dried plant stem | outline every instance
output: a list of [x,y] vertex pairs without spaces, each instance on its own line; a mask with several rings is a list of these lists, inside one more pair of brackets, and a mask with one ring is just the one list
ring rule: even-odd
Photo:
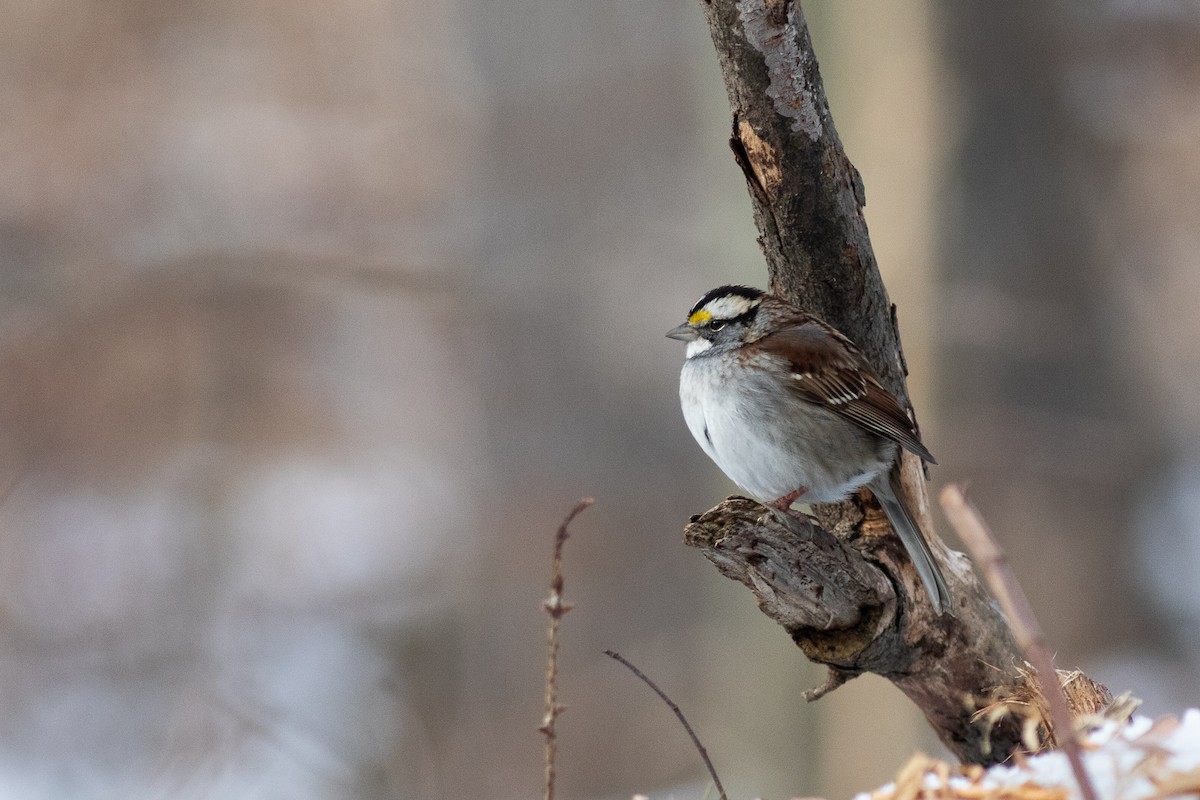
[[1036,672],[1041,691],[1048,704],[1055,740],[1067,756],[1084,800],[1096,800],[1095,790],[1083,766],[1080,749],[1068,703],[1043,635],[1028,600],[1014,574],[1006,556],[990,534],[978,512],[965,498],[959,486],[949,485],[942,491],[940,499],[944,512],[966,546],[991,591],[1005,612],[1016,640]]
[[583,498],[566,516],[556,533],[553,557],[551,591],[543,605],[550,617],[547,638],[547,659],[545,675],[545,710],[542,724],[538,729],[544,736],[544,800],[553,800],[556,774],[556,721],[566,708],[557,701],[557,680],[559,644],[558,635],[561,619],[572,607],[563,601],[562,550],[568,535],[568,527],[577,515],[593,504],[593,498]]
[[727,800],[727,796],[714,767],[704,747],[680,709],[649,677],[617,652],[605,649],[604,654],[619,662],[652,689],[668,706],[674,713],[691,739],[708,771],[721,800]]

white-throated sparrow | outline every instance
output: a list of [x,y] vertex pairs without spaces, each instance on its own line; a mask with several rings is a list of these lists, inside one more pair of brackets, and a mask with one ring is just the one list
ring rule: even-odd
[[948,589],[917,522],[905,504],[899,482],[898,459],[901,446],[930,463],[936,463],[896,398],[882,386],[856,345],[829,325],[778,297],[747,286],[721,286],[707,293],[690,311],[686,322],[666,334],[688,343],[680,384],[681,405],[688,427],[702,448],[736,484],[774,508],[786,511],[798,498],[808,503],[838,503],[862,486],[870,487],[905,546],[938,614],[949,607]]

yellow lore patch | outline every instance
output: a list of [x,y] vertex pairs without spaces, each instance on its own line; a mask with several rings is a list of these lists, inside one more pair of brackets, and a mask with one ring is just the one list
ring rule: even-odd
[[712,313],[704,308],[696,311],[688,318],[689,325],[698,326],[712,319]]

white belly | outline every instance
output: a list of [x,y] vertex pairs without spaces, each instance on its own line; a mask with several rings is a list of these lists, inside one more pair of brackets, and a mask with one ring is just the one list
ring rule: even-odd
[[820,503],[840,501],[888,467],[895,456],[896,444],[864,430],[842,416],[813,405],[804,406],[807,413],[797,414],[792,398],[760,376],[743,374],[739,380],[722,382],[725,388],[719,390],[713,382],[714,358],[696,357],[684,362],[680,393],[682,409],[687,425],[701,447],[727,476],[751,495],[762,500],[773,500],[803,487],[808,490],[797,502]]

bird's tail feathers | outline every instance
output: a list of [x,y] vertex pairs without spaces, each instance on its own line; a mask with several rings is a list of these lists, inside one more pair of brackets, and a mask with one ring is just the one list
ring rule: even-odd
[[903,492],[901,487],[898,465],[894,465],[885,477],[881,475],[872,482],[871,487],[882,506],[889,520],[901,539],[928,593],[934,609],[938,614],[950,612],[950,593],[921,529],[902,498]]

